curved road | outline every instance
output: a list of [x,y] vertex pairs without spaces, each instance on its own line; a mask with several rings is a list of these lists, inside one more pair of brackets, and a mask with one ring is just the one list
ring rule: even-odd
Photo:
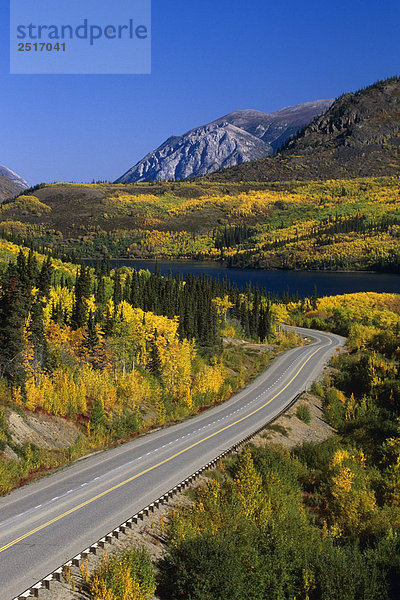
[[149,504],[228,448],[274,418],[300,392],[306,389],[319,374],[328,360],[345,341],[337,335],[296,328],[298,332],[313,339],[311,344],[290,350],[279,356],[265,372],[228,401],[180,424],[144,436],[117,448],[91,456],[79,461],[49,477],[17,490],[0,499],[0,600],[10,600],[30,587],[40,579]]

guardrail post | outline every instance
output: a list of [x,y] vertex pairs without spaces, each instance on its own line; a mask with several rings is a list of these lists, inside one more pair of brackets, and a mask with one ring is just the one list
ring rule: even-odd
[[53,581],[53,577],[54,576],[50,575],[48,576],[42,580],[44,585],[45,589],[50,590],[50,586],[52,579]]
[[31,593],[32,596],[33,594],[33,597],[38,598],[39,596],[39,590],[42,588],[42,584],[41,583],[37,583],[30,589]]
[[53,579],[56,581],[61,582],[62,573],[63,569],[61,566],[60,568],[54,571],[53,574]]

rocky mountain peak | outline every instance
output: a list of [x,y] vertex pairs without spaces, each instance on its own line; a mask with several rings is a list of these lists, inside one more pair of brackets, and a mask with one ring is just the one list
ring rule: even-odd
[[116,183],[125,183],[161,180],[177,180],[208,174],[218,170],[271,155],[285,142],[301,128],[323,112],[331,105],[332,100],[319,100],[291,107],[287,107],[273,113],[264,113],[253,109],[235,111],[205,125],[197,127],[180,136],[171,136],[159,147],[147,155],[118,179]]

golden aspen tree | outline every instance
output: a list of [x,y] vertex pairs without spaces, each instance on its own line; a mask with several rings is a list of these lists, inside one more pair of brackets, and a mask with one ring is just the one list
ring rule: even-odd
[[258,520],[262,511],[262,506],[264,502],[264,498],[262,492],[262,478],[255,469],[250,448],[247,446],[240,456],[238,468],[234,482],[236,494],[241,505],[245,516],[251,520]]

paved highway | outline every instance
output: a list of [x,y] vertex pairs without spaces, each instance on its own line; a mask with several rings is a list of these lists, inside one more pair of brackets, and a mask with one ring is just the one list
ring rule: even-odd
[[272,419],[300,392],[307,388],[320,373],[328,360],[345,341],[341,336],[297,328],[298,332],[313,339],[311,344],[290,350],[278,357],[267,370],[243,390],[228,401],[180,424],[144,436],[115,449],[93,455],[77,462],[51,476],[15,491],[0,500],[0,600],[10,600],[126,520],[238,441]]

